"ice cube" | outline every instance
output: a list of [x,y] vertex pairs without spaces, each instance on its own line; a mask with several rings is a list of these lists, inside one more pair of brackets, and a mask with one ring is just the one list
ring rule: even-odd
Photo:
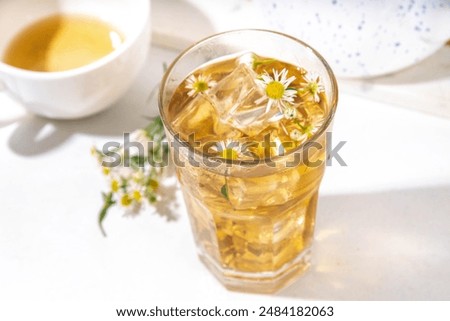
[[255,53],[251,52],[245,52],[241,54],[240,54],[238,58],[237,59],[237,63],[245,65],[252,69],[253,69],[253,64],[257,56]]
[[211,90],[210,95],[212,101],[222,122],[230,124],[244,133],[249,136],[255,136],[269,126],[272,122],[277,121],[283,117],[279,111],[275,108],[266,111],[268,100],[263,89],[256,81],[258,75],[250,68],[245,64],[240,64],[230,74],[217,83],[217,85]]
[[228,187],[228,194],[229,200],[234,209],[238,210],[264,207],[271,206],[279,206],[287,203],[293,200],[301,192],[299,189],[301,177],[298,167],[286,171],[282,174],[259,177],[229,177],[227,181]]
[[225,137],[236,138],[242,136],[241,132],[234,130],[231,126],[221,122],[218,117],[216,109],[213,105],[212,100],[207,95],[201,94],[197,94],[193,99],[188,102],[175,118],[173,122],[174,129],[181,134],[183,139],[187,139],[194,132],[196,141],[203,143],[209,141],[215,141],[221,136]]

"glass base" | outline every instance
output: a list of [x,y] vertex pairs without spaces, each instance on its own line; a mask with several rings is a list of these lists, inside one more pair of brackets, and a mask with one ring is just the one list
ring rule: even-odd
[[274,293],[286,287],[292,283],[310,267],[310,249],[306,249],[298,256],[293,260],[278,270],[273,272],[262,272],[250,273],[227,269],[220,266],[212,259],[203,253],[199,253],[199,257],[204,264],[227,289],[234,291],[256,293]]

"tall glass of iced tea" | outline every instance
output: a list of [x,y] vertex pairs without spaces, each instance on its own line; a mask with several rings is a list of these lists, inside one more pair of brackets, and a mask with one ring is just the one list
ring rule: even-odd
[[273,292],[288,284],[308,267],[308,257],[313,237],[318,191],[325,167],[326,155],[326,132],[331,126],[337,103],[337,84],[331,69],[319,53],[301,41],[283,34],[264,30],[238,30],[212,36],[194,45],[182,53],[168,69],[162,82],[160,93],[160,111],[166,130],[200,257],[205,264],[227,288],[243,291],[262,292]]

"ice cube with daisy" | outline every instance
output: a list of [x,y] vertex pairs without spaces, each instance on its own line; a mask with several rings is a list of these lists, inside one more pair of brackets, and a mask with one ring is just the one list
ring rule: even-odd
[[221,121],[228,124],[241,131],[246,135],[250,136],[254,136],[270,126],[273,123],[278,121],[283,118],[283,110],[284,102],[288,103],[296,93],[286,88],[292,80],[292,78],[287,77],[287,71],[275,71],[274,75],[259,75],[246,63],[240,63],[233,71],[221,80],[213,87],[209,90],[209,95],[218,114]]

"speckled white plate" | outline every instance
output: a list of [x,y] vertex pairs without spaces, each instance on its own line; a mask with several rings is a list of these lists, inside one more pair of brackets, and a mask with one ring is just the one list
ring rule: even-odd
[[364,0],[306,0],[298,1],[280,0],[255,0],[253,5],[257,5],[263,14],[263,18],[270,28],[290,34],[308,43],[322,54],[330,64],[337,75],[343,77],[368,77],[391,73],[417,63],[433,53],[443,45],[450,37],[450,0],[380,0],[376,1]]

